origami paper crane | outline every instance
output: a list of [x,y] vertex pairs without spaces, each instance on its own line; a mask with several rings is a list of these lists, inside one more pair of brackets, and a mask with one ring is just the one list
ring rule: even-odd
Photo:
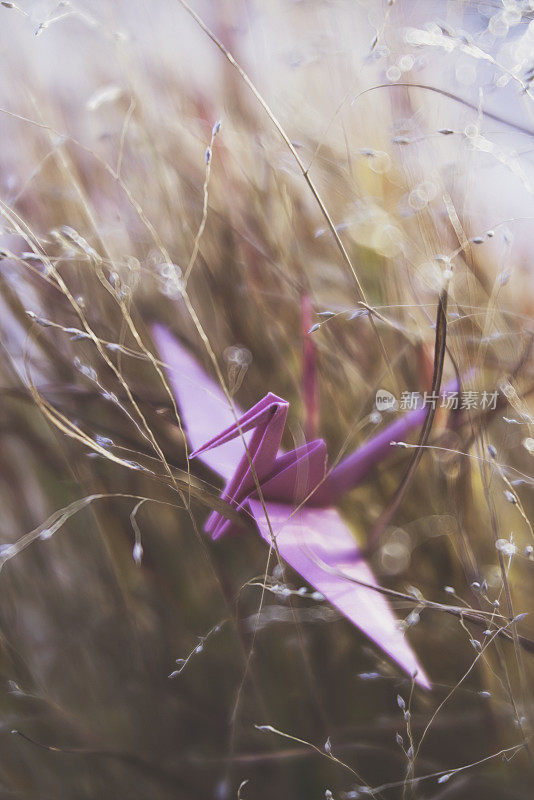
[[[395,421],[328,472],[326,446],[322,438],[308,442],[289,452],[282,451],[280,446],[289,404],[270,392],[245,413],[236,408],[234,414],[223,392],[172,334],[162,325],[154,325],[152,333],[163,361],[167,366],[168,379],[177,401],[190,445],[194,450],[189,456],[198,458],[227,482],[221,496],[239,511],[248,512],[254,519],[260,534],[271,547],[275,538],[277,551],[284,560],[381,648],[422,686],[430,688],[429,681],[401,630],[385,597],[372,589],[354,582],[377,585],[370,567],[361,557],[354,538],[334,506],[342,495],[360,482],[370,469],[391,452],[391,441],[404,439],[409,431],[421,426],[427,409],[417,408]],[[241,530],[230,520],[213,511],[204,528],[214,539]]]

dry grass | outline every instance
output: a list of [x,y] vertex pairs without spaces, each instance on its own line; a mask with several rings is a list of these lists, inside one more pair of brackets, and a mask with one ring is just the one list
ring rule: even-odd
[[[532,610],[532,309],[530,136],[483,114],[485,108],[526,126],[530,99],[525,66],[513,72],[532,13],[527,8],[505,37],[480,36],[473,51],[457,31],[482,28],[501,13],[489,3],[461,3],[235,2],[194,4],[202,19],[248,73],[250,84],[178,2],[126,3],[0,5],[4,82],[0,91],[1,335],[1,685],[2,708],[1,798],[358,798],[529,798],[534,631],[527,615]],[[187,465],[184,437],[148,330],[155,319],[170,326],[212,375],[214,359],[231,393],[246,407],[270,390],[291,401],[288,439],[302,441],[302,299],[311,296],[320,385],[320,432],[334,457],[372,435],[374,392],[430,390],[439,295],[448,298],[445,380],[459,371],[471,391],[500,391],[496,410],[466,412],[453,424],[439,411],[405,496],[369,557],[383,586],[400,593],[392,602],[435,686],[431,694],[417,691],[326,603],[298,596],[263,591],[267,549],[254,534],[213,544],[201,532],[207,507],[216,507],[219,488],[210,472]],[[393,497],[413,452],[400,448],[344,501],[343,511],[362,546]],[[404,31],[446,17],[450,30],[419,47]],[[463,97],[465,104],[431,90],[397,85],[403,82],[438,87]]]

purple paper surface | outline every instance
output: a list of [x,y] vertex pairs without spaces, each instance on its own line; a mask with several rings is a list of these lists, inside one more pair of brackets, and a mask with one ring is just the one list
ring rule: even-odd
[[[166,365],[165,370],[180,412],[183,426],[187,433],[189,445],[192,449],[198,449],[207,441],[235,422],[235,416],[227,399],[219,386],[202,368],[183,346],[164,326],[157,324],[150,329],[162,360]],[[237,464],[245,452],[242,440],[238,438],[214,450],[204,453],[199,457],[205,464],[224,478],[229,479],[233,476]],[[235,411],[238,417],[243,413],[236,404]],[[245,442],[251,437],[247,434]]]
[[[411,676],[417,671],[416,683],[426,688],[430,688],[429,680],[417,660],[408,642],[401,631],[385,597],[372,589],[362,587],[352,582],[351,578],[376,586],[376,581],[370,568],[363,560],[357,559],[358,551],[354,538],[336,510],[332,508],[321,509],[304,506],[294,513],[290,505],[266,502],[268,517],[281,557],[345,616],[379,646]],[[262,536],[268,544],[273,542],[261,503],[256,500],[250,500],[249,505]]]
[[[268,394],[246,412],[232,425],[190,455],[191,459],[222,445],[246,432],[253,431],[246,452],[236,466],[234,474],[227,483],[220,497],[240,510],[249,496],[258,496],[258,486],[261,486],[262,495],[272,500],[292,500],[298,498],[304,501],[324,477],[326,465],[326,446],[322,439],[307,443],[287,453],[281,453],[280,446],[289,406],[287,402],[272,393]],[[204,529],[215,538],[236,531],[236,526],[217,512],[212,512]]]
[[[357,585],[350,578],[377,585],[371,569],[359,555],[359,550],[350,531],[334,508],[324,506],[358,483],[372,466],[377,463],[390,451],[390,441],[419,425],[424,417],[424,408],[397,420],[344,460],[333,472],[326,486],[322,486],[315,500],[292,512],[323,479],[326,465],[326,448],[323,440],[314,440],[286,453],[279,449],[288,409],[287,401],[270,393],[244,414],[236,405],[234,413],[222,391],[174,336],[159,324],[152,330],[182,417],[182,422],[194,455],[225,479],[226,485],[221,496],[240,510],[250,510],[256,520],[260,534],[271,545],[271,533],[258,494],[251,463],[258,481],[281,556],[288,563],[405,670],[411,675],[417,672],[416,683],[429,689],[429,681],[402,632],[386,598],[372,589]],[[215,538],[234,531],[235,525],[214,511],[204,527]]]

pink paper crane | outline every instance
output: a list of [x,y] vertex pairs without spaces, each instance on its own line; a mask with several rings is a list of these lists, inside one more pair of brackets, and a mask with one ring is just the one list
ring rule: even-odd
[[[279,555],[406,671],[422,686],[430,688],[429,681],[401,630],[385,597],[368,586],[377,585],[370,567],[361,557],[353,536],[334,507],[342,495],[360,482],[372,466],[380,462],[391,450],[391,441],[404,439],[409,432],[422,424],[427,409],[419,408],[398,419],[328,472],[325,441],[317,439],[288,452],[281,451],[280,446],[289,404],[271,392],[245,413],[231,407],[222,391],[166,328],[155,324],[152,333],[167,369],[168,377],[179,407],[190,444],[194,449],[190,457],[197,457],[227,482],[221,497],[240,511],[251,514],[263,539],[272,547],[274,537]],[[238,530],[238,525],[213,511],[204,528],[214,539]]]

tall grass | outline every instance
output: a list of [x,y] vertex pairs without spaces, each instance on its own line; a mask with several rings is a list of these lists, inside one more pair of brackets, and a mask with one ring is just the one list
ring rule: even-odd
[[[3,80],[0,92],[1,477],[0,608],[2,704],[0,794],[2,798],[409,798],[528,798],[531,794],[534,631],[528,615],[532,608],[532,311],[529,39],[533,12],[528,3],[252,2],[194,3],[195,21],[182,2],[21,3],[0,4]],[[201,531],[208,509],[218,507],[219,484],[209,471],[188,462],[181,420],[149,332],[154,321],[168,325],[212,376],[215,362],[238,404],[247,408],[270,390],[291,401],[286,446],[304,440],[303,349],[310,346],[301,312],[309,297],[319,384],[319,431],[334,458],[363,442],[388,421],[374,407],[376,391],[430,392],[436,359],[436,320],[447,339],[443,383],[457,375],[480,400],[457,416],[438,409],[400,503],[391,509],[414,450],[414,441],[393,447],[391,457],[343,501],[342,512],[371,563],[432,682],[432,692],[418,690],[356,630],[290,572],[283,591],[274,559],[265,584],[267,549],[254,531],[213,544]],[[483,391],[497,394],[495,408],[480,407]],[[386,512],[379,538],[371,536]]]

